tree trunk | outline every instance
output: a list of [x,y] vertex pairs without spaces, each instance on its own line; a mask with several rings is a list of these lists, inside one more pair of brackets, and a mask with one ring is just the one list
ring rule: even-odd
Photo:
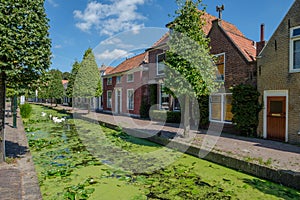
[[190,119],[189,104],[189,96],[187,95],[185,96],[184,107],[184,125],[183,123],[184,127],[184,137],[188,137],[189,136],[190,128]]
[[90,106],[91,107],[90,103],[91,105],[91,98],[88,98],[88,115],[90,112],[90,108],[91,110]]
[[2,72],[0,74],[0,163],[4,162],[5,160],[5,130],[4,132],[5,124],[5,97],[6,93],[5,82],[5,74],[6,73]]

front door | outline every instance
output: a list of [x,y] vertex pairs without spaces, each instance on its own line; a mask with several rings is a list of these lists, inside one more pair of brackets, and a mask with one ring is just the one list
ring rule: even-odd
[[116,92],[116,113],[120,114],[121,112],[121,89],[117,89]]
[[285,141],[286,129],[286,97],[268,97],[267,100],[267,138],[270,139],[274,140]]

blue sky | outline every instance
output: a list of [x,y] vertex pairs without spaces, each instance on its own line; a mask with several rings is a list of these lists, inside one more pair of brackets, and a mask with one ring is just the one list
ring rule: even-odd
[[[104,64],[113,66],[117,64],[119,59],[132,56],[150,46],[166,32],[165,25],[173,19],[174,12],[178,7],[175,0],[46,0],[45,7],[50,26],[50,37],[52,41],[52,51],[53,55],[51,68],[58,69],[62,71],[71,71],[72,65],[76,60],[81,61],[85,50],[90,47],[94,50],[98,65]],[[260,37],[260,24],[265,23],[265,39],[269,39],[292,4],[295,0],[254,0],[250,1],[240,0],[203,0],[202,2],[207,5],[207,12],[217,17],[216,6],[224,4],[225,8],[223,15],[223,19],[237,26],[244,34],[248,38],[258,41]]]

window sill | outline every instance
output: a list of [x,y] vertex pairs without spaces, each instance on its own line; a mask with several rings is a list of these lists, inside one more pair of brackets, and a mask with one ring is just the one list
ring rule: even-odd
[[291,69],[290,68],[289,73],[299,73],[300,71],[300,69]]
[[212,119],[208,120],[211,122],[218,123],[228,124],[232,125],[234,123],[230,122],[224,121],[210,120]]

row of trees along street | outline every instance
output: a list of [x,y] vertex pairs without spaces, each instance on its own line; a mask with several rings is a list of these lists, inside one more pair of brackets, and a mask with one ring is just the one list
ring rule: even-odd
[[1,0],[0,9],[0,30],[1,34],[0,53],[0,125],[0,162],[5,161],[5,143],[4,139],[5,115],[6,86],[11,88],[19,95],[29,88],[33,89],[38,87],[38,81],[40,78],[50,66],[51,46],[51,42],[49,38],[49,27],[44,8],[44,0],[9,0],[11,1]]
[[[61,83],[62,75],[58,70],[48,70],[50,66],[51,52],[51,42],[49,38],[49,26],[44,7],[44,0],[1,0],[0,9],[0,29],[1,33],[0,54],[0,163],[5,160],[4,144],[5,110],[6,86],[13,90],[13,95],[19,95],[39,90],[40,97],[57,99],[62,97],[63,91],[63,87]],[[215,67],[209,62],[213,59],[209,54],[208,40],[203,32],[201,31],[204,23],[200,16],[204,13],[197,10],[201,4],[201,0],[188,1],[180,0],[176,0],[179,5],[179,9],[175,12],[176,16],[171,26],[175,34],[171,34],[166,61],[167,66],[181,75],[192,87],[188,91],[186,85],[177,82],[165,80],[171,91],[176,84],[176,91],[180,91],[178,97],[183,103],[184,122],[186,133],[188,133],[189,109],[188,109],[191,96],[199,97],[202,95],[206,95],[215,89]],[[102,92],[101,82],[96,61],[91,49],[89,48],[84,54],[82,62],[76,61],[73,65],[70,75],[67,75],[69,81],[66,95],[74,100],[82,98],[88,99],[88,111],[91,98],[100,96]],[[183,35],[179,35],[175,33],[180,33]]]

